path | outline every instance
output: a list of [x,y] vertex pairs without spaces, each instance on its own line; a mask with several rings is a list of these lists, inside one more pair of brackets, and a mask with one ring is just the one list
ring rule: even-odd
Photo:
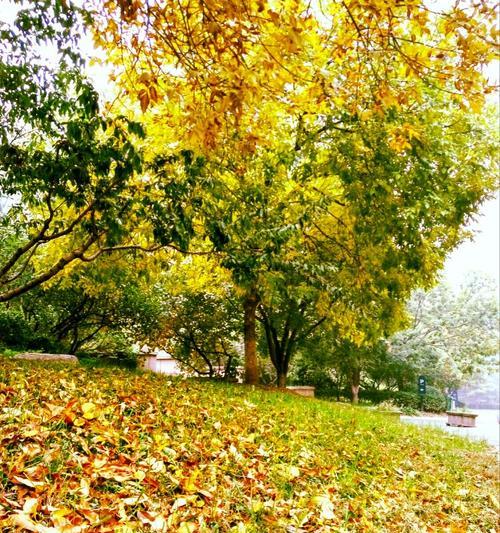
[[477,409],[472,411],[478,415],[475,428],[470,428],[452,427],[446,425],[447,417],[430,417],[423,416],[419,417],[407,416],[401,415],[400,420],[406,423],[410,423],[422,426],[428,426],[437,427],[454,434],[478,440],[485,440],[490,444],[499,448],[500,435],[499,414],[499,410],[483,409]]

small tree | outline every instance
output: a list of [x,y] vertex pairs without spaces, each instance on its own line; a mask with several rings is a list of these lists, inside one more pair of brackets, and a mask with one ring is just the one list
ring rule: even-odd
[[[138,263],[129,255],[125,257],[102,257],[91,263],[82,265],[67,275],[45,286],[36,288],[12,302],[11,306],[20,313],[26,328],[25,339],[23,343],[25,348],[38,348],[42,341],[54,349],[72,353],[91,350],[97,346],[104,346],[107,353],[113,353],[102,340],[111,335],[122,337],[124,346],[131,347],[132,343],[142,341],[157,333],[160,327],[163,309],[160,300],[152,287],[138,275],[136,268]],[[12,344],[16,339],[4,339]]]
[[185,291],[173,296],[167,296],[165,303],[167,310],[167,316],[162,336],[166,345],[171,351],[175,358],[196,374],[211,377],[233,378],[239,361],[238,345],[241,341],[241,319],[236,311],[237,303],[229,291],[226,295],[204,292],[191,292]]

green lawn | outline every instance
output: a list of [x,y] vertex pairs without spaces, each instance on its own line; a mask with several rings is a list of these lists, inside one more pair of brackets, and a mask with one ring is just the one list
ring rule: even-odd
[[393,417],[345,405],[298,397],[292,394],[203,381],[175,380],[162,376],[106,368],[92,369],[20,363],[3,358],[0,367],[0,528],[3,532],[25,530],[48,532],[108,531],[125,532],[156,530],[174,532],[216,531],[278,532],[409,531],[496,532],[498,512],[498,474],[496,456],[484,447],[440,432],[401,424]]

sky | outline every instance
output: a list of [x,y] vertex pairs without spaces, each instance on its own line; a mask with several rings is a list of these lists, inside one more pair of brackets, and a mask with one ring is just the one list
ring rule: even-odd
[[500,234],[499,230],[500,222],[500,202],[498,194],[495,198],[484,203],[476,220],[467,227],[475,233],[473,240],[468,240],[462,244],[448,257],[443,273],[443,279],[451,285],[457,288],[463,282],[468,272],[479,272],[490,276],[496,280],[497,287],[500,287],[500,245]]
[[[468,227],[474,234],[473,238],[460,245],[448,258],[442,274],[442,279],[454,287],[458,288],[469,272],[476,272],[488,275],[495,279],[498,287],[500,287],[500,235],[499,231],[500,223],[500,201],[498,195],[494,199],[488,200],[483,204],[479,213]],[[89,74],[99,91],[103,93],[107,83],[105,69],[96,65],[89,70]],[[0,21],[12,22],[18,7],[5,0],[0,0]],[[495,62],[488,70],[488,78],[495,80],[499,80],[499,63]],[[90,39],[82,44],[86,48],[91,49]],[[447,3],[447,0],[441,0],[441,3]],[[500,127],[500,118],[498,126]]]

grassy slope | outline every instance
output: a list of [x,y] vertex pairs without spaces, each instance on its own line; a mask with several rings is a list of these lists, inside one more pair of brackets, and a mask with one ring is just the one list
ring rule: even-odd
[[496,496],[498,492],[496,458],[480,446],[436,432],[401,425],[391,417],[335,404],[239,386],[195,381],[174,381],[162,376],[107,369],[90,370],[49,365],[20,364],[3,359],[0,363],[0,529],[5,532],[18,530],[12,523],[33,531],[230,531],[377,531],[493,531],[497,523]]

